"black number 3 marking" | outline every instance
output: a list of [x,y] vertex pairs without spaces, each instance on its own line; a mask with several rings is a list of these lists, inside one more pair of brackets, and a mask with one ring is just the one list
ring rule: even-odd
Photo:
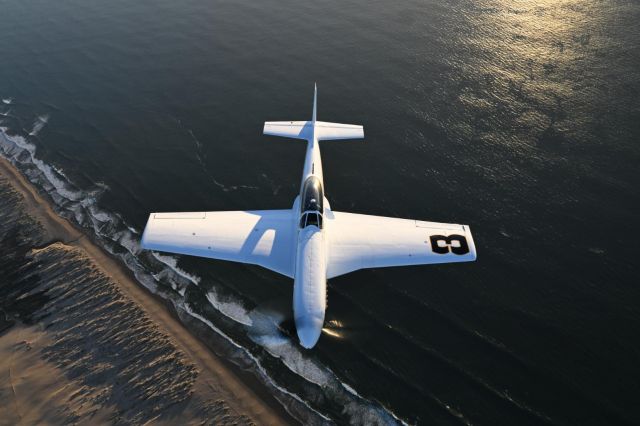
[[444,254],[453,253],[457,255],[463,255],[469,253],[469,247],[466,238],[461,235],[453,234],[448,236],[438,235],[429,236],[433,253]]

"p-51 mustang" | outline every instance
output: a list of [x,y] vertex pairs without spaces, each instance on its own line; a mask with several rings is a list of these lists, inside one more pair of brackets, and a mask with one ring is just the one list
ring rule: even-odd
[[308,121],[265,122],[264,134],[307,140],[307,148],[300,190],[291,209],[276,210],[162,213],[151,213],[142,238],[142,245],[145,249],[246,263],[259,265],[294,279],[293,304],[294,319],[300,343],[304,348],[311,348],[317,343],[323,327],[327,297],[327,280],[360,269],[412,265],[475,261],[476,257],[475,245],[468,226],[356,214],[333,211],[324,195],[322,170],[319,141],[364,138],[363,126],[316,121],[317,92],[315,88],[312,119]]

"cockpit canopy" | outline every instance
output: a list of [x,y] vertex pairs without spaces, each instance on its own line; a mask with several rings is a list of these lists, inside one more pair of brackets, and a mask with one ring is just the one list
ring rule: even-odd
[[301,213],[308,211],[316,211],[322,214],[323,212],[323,201],[324,199],[321,181],[315,176],[311,176],[304,182],[301,203]]
[[300,207],[301,211],[300,228],[304,228],[311,225],[315,225],[320,229],[322,229],[322,222],[323,204],[324,196],[321,181],[315,176],[311,176],[304,182]]

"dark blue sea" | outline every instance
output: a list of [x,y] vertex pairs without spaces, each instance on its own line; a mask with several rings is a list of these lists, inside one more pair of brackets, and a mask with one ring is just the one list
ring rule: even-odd
[[[383,1],[197,0],[172,1],[0,0],[0,150],[52,199],[60,213],[84,227],[101,245],[124,261],[146,287],[207,324],[230,358],[268,384],[295,416],[305,423],[523,425],[604,425],[640,423],[640,239],[640,2],[620,0],[422,0]],[[364,125],[366,140],[322,143],[326,195],[334,210],[471,225],[478,252],[476,263],[360,271],[329,281],[326,329],[314,350],[302,350],[291,330],[292,281],[258,267],[141,251],[138,240],[150,212],[289,208],[298,192],[305,147],[304,142],[261,136],[264,120],[309,120],[315,81],[318,85],[318,117],[322,120]]]

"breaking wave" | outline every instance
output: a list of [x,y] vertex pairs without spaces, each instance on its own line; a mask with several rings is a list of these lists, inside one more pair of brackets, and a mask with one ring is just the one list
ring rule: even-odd
[[198,285],[201,280],[201,278],[193,274],[187,272],[177,266],[178,260],[176,257],[168,255],[164,255],[157,252],[152,252],[152,255],[159,261],[164,264],[175,273],[189,281],[195,285]]
[[[204,323],[211,329],[238,349],[244,352],[255,364],[260,375],[265,383],[275,388],[285,395],[292,398],[302,404],[313,413],[319,416],[322,420],[330,421],[331,419],[314,409],[306,402],[296,394],[289,391],[275,382],[268,373],[258,358],[253,355],[250,351],[238,344],[230,337],[228,335],[218,328],[210,321],[201,315],[193,311],[193,310],[188,304],[184,303],[182,307],[185,312]],[[276,398],[280,399],[276,393]],[[287,408],[287,404],[285,403],[285,408]],[[294,417],[295,415],[289,411]]]
[[[260,350],[256,352],[232,337],[214,324],[185,299],[185,292],[189,285],[200,286],[201,278],[178,267],[178,257],[141,250],[139,242],[141,232],[130,225],[117,213],[101,208],[98,204],[101,195],[110,188],[102,183],[95,183],[93,188],[86,190],[77,187],[65,174],[63,170],[48,164],[37,158],[35,144],[31,139],[41,131],[50,119],[46,114],[35,119],[31,132],[25,135],[13,134],[9,128],[0,126],[0,154],[20,169],[27,178],[50,196],[58,213],[91,233],[102,247],[121,260],[131,270],[138,281],[150,291],[172,302],[175,308],[204,323],[213,331],[228,342],[234,350],[241,352],[242,363],[252,364],[261,381],[273,390],[275,396],[292,415],[305,423],[320,424],[333,420],[304,399],[318,401],[325,395],[342,406],[351,423],[364,424],[403,423],[395,415],[381,406],[362,397],[350,386],[340,381],[333,372],[310,354],[303,352],[295,341],[281,332],[277,324],[284,319],[277,314],[256,308],[250,311],[245,308],[242,302],[230,296],[222,296],[213,288],[206,293],[206,299],[214,310],[232,321]],[[289,371],[309,384],[309,389],[305,389],[307,398],[303,398],[275,381],[264,365],[273,365],[275,359]],[[12,99],[2,99],[5,104],[11,103]],[[271,360],[265,363],[265,356]]]
[[48,123],[49,117],[48,115],[41,115],[43,116],[38,116],[36,120],[34,121],[32,129],[29,133],[30,136],[36,136],[47,123]]
[[229,318],[237,322],[246,326],[252,326],[253,322],[246,310],[241,304],[231,300],[222,300],[215,290],[216,289],[212,289],[206,294],[207,299],[214,308]]
[[333,400],[341,404],[345,413],[349,415],[352,424],[384,424],[397,423],[406,424],[391,412],[363,398],[349,385],[339,380],[333,371],[308,354],[294,341],[280,331],[278,324],[284,319],[277,313],[256,309],[250,314],[254,325],[249,333],[251,339],[263,347],[272,356],[280,359],[289,370],[308,382],[326,390]]

